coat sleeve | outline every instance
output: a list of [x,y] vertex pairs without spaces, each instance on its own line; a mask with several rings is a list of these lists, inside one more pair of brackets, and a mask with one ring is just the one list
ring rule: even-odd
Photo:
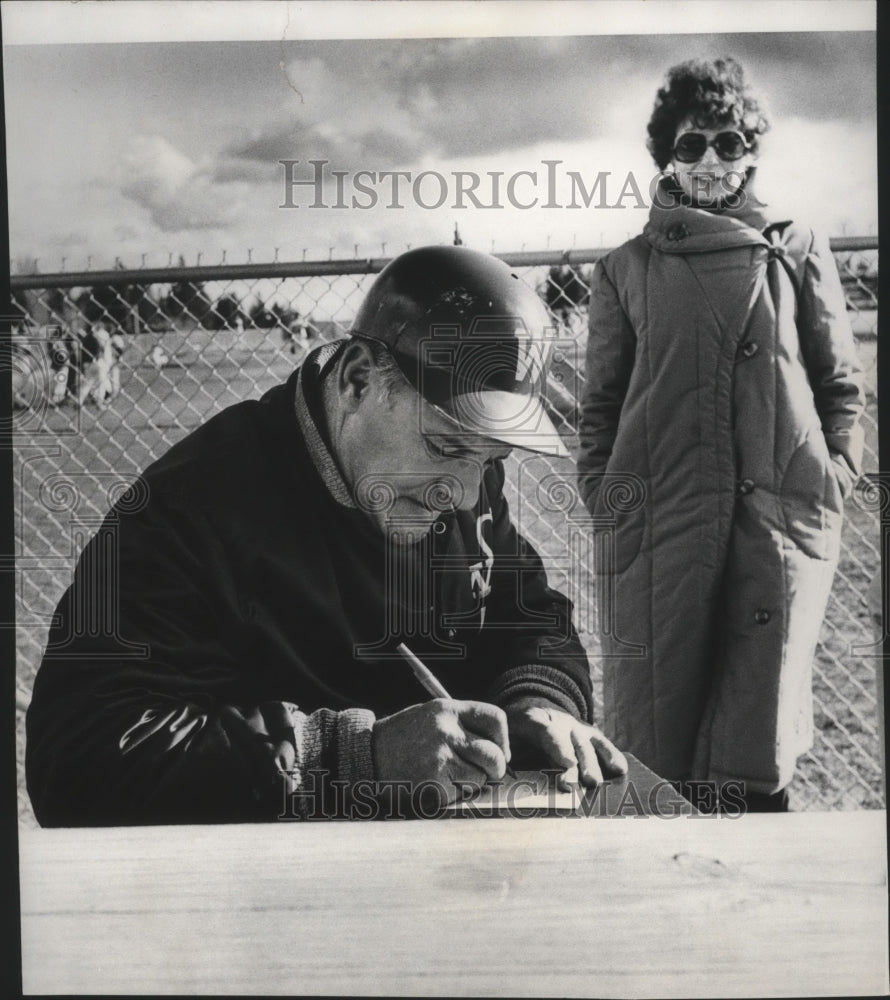
[[592,511],[600,485],[611,455],[617,432],[619,419],[633,369],[636,347],[636,335],[621,304],[615,287],[606,270],[605,261],[600,261],[595,267],[591,281],[589,332],[586,354],[586,380],[582,398],[579,437],[578,472],[580,493],[588,509]]
[[491,486],[493,570],[491,580],[491,598],[488,604],[479,652],[487,660],[500,666],[490,687],[489,696],[494,703],[502,706],[520,697],[530,695],[548,699],[557,707],[584,721],[593,721],[593,705],[589,661],[572,621],[572,604],[565,596],[549,586],[545,564],[537,552],[515,528],[503,493],[504,471],[502,463],[498,463],[489,475]]
[[[363,710],[301,712],[297,704],[273,700],[250,684],[250,653],[234,624],[239,612],[237,594],[221,548],[210,527],[196,511],[175,511],[154,503],[136,514],[112,513],[86,547],[57,610],[27,716],[26,776],[36,817],[42,825],[61,826],[264,820],[291,813],[292,793],[315,781],[318,770],[349,782],[373,779],[370,742],[374,716]],[[288,775],[281,770],[283,743],[293,747],[294,767]]]
[[865,401],[862,383],[862,373],[848,316],[843,291],[833,256],[825,239],[814,235],[805,259],[799,295],[798,325],[801,348],[825,437],[831,456],[843,458],[854,477],[861,472],[863,433],[859,423]]

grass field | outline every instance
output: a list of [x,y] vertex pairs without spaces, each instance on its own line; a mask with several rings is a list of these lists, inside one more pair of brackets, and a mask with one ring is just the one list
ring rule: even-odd
[[[48,620],[71,575],[78,550],[122,489],[143,467],[214,412],[241,399],[254,398],[286,377],[300,359],[283,350],[278,331],[216,332],[185,330],[162,336],[171,363],[158,370],[146,358],[157,337],[133,337],[123,360],[122,392],[104,412],[91,407],[77,411],[73,406],[19,415],[15,459],[18,595],[18,737],[20,818],[25,825],[35,823],[20,774],[24,750],[23,712],[45,640]],[[794,808],[875,808],[884,805],[875,691],[875,657],[854,651],[877,640],[876,624],[866,598],[877,571],[878,515],[865,504],[849,505],[843,554],[816,664],[817,744],[802,762],[791,791]],[[590,652],[596,655],[584,513],[571,503],[564,484],[572,482],[572,465],[537,458],[512,465],[508,496],[520,527],[546,560],[555,587],[567,590],[575,602],[579,629]],[[869,413],[866,425],[870,455],[867,471],[877,471],[875,341],[860,343],[869,383]]]

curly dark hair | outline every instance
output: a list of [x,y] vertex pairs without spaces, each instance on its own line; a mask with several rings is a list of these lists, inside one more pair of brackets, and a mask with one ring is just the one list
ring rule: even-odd
[[665,85],[658,91],[652,115],[647,127],[649,138],[646,145],[659,168],[663,170],[671,160],[677,128],[684,119],[691,117],[699,128],[728,126],[738,128],[751,145],[751,151],[756,154],[759,146],[759,137],[769,130],[770,124],[760,103],[745,80],[743,67],[732,57],[712,61],[690,60],[672,67],[667,73]]

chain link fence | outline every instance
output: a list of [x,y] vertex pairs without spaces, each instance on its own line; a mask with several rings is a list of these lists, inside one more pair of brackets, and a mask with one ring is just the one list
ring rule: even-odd
[[[54,607],[69,582],[79,552],[104,515],[137,473],[200,423],[229,404],[257,396],[284,379],[315,345],[344,336],[369,284],[386,259],[289,264],[164,268],[13,277],[14,329],[0,362],[13,370],[14,412],[19,754],[22,763],[24,713]],[[792,809],[878,808],[884,806],[882,721],[879,709],[881,508],[886,493],[878,479],[876,346],[878,257],[876,238],[832,240],[867,378],[865,473],[848,508],[841,559],[815,663],[817,743],[801,761],[792,789]],[[600,690],[589,518],[574,488],[574,461],[515,454],[508,470],[508,497],[520,530],[542,554],[554,585],[573,598],[580,635],[593,658],[595,694]],[[583,387],[587,286],[599,251],[501,254],[544,299],[553,316],[557,336],[548,386],[550,408],[573,454],[577,446],[578,400]],[[20,812],[23,822],[35,822],[20,781]]]

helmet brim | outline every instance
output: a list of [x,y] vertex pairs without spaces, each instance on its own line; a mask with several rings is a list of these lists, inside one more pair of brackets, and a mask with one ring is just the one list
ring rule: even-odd
[[568,457],[570,453],[549,415],[540,396],[520,394],[499,390],[489,389],[466,394],[455,395],[445,404],[431,404],[462,429],[516,447],[542,454],[558,457]]

